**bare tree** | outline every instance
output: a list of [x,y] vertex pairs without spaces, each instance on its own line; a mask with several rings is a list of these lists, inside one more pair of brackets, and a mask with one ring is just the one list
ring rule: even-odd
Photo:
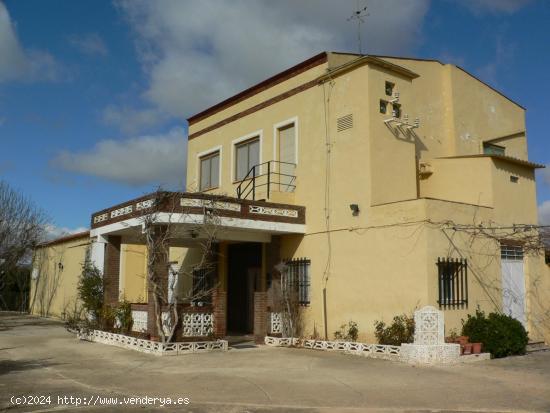
[[293,276],[288,266],[285,262],[281,262],[273,268],[279,273],[279,277],[275,278],[272,283],[271,292],[273,299],[274,309],[281,313],[282,333],[284,337],[301,338],[303,331],[303,306],[300,304],[298,278]]
[[[195,270],[199,269],[209,275],[216,266],[214,262],[216,258],[215,249],[216,237],[219,227],[219,219],[216,214],[216,201],[204,201],[210,203],[210,207],[203,207],[202,221],[186,224],[184,228],[178,224],[176,216],[189,216],[189,212],[183,209],[180,204],[181,194],[163,191],[160,189],[155,192],[149,209],[142,219],[143,234],[147,248],[147,279],[149,290],[153,295],[155,314],[155,325],[162,342],[171,342],[175,340],[180,321],[180,305],[203,299],[211,295],[216,286],[212,284],[186,291],[177,288],[177,283],[186,278],[193,280]],[[191,269],[181,266],[173,271],[173,277],[168,277],[168,283],[164,282],[170,266],[168,254],[170,246],[176,244],[183,236],[195,240],[196,247],[200,249],[200,259]],[[167,309],[169,320],[163,320],[163,307]],[[165,326],[169,331],[165,333]],[[159,218],[162,212],[163,219]],[[166,262],[166,266],[161,265]]]
[[16,269],[24,263],[30,263],[32,252],[37,245],[45,239],[45,229],[46,215],[26,197],[11,187],[5,181],[0,181],[0,293],[3,293],[9,274],[26,274]]

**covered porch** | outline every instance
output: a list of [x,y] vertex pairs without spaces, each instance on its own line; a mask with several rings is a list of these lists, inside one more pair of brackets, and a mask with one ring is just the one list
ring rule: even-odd
[[[161,279],[159,283],[166,298],[162,304],[164,334],[172,325],[173,317],[168,311],[169,303],[177,307],[180,325],[176,326],[176,337],[181,340],[209,337],[223,338],[229,335],[253,335],[255,340],[261,342],[270,328],[270,311],[267,290],[270,273],[281,260],[280,251],[280,236],[287,234],[305,234],[305,208],[299,206],[193,193],[162,192],[147,195],[92,214],[91,231],[92,243],[91,260],[104,274],[104,303],[114,307],[122,300],[132,301],[133,332],[159,337],[155,321],[154,293],[147,277],[147,257],[152,253],[156,254],[155,267]],[[171,235],[163,242],[147,241],[147,235],[157,238],[164,237],[168,230]],[[156,230],[147,232],[152,225]]]

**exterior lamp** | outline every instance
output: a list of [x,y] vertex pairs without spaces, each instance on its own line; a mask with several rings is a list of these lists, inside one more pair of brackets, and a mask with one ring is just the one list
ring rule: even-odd
[[349,205],[353,216],[358,216],[360,211],[358,204],[351,204]]

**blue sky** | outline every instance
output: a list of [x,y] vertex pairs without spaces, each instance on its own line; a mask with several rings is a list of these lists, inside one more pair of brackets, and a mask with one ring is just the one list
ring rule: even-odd
[[[90,213],[149,191],[159,185],[181,189],[184,183],[185,165],[186,117],[238,91],[323,50],[356,51],[355,27],[346,20],[357,5],[356,0],[207,1],[93,0],[0,0],[0,177],[30,197],[49,214],[52,235],[89,226]],[[550,102],[550,53],[550,2],[542,0],[371,0],[367,2],[369,13],[362,31],[366,52],[435,58],[460,65],[526,107],[530,159],[550,165],[550,146],[546,124]],[[550,172],[542,171],[538,178],[538,196],[541,217],[550,225]]]

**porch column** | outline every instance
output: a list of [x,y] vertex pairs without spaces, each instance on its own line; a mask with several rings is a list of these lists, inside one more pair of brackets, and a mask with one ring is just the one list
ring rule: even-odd
[[266,276],[267,274],[267,264],[266,243],[261,244],[262,263],[260,279],[257,288],[254,294],[254,339],[256,343],[263,343],[264,339],[267,334],[267,308],[268,300],[266,288],[267,284]]
[[105,246],[105,261],[103,275],[104,297],[104,303],[110,306],[114,306],[118,305],[119,299],[119,286],[120,264],[120,256],[121,236],[108,236],[106,245]]
[[227,331],[227,254],[227,243],[220,243],[219,246],[217,260],[217,285],[213,293],[213,311],[214,321],[213,319],[214,336],[218,338],[226,337]]
[[[169,246],[160,241],[166,232],[166,227],[158,226],[153,234],[153,242],[154,248],[147,251],[147,254],[155,254],[155,262],[153,271],[154,271],[157,277],[157,281],[162,292],[159,296],[159,300],[160,312],[166,304],[165,299],[168,295],[169,252]],[[146,270],[148,295],[147,314],[147,332],[152,336],[160,336],[160,333],[157,329],[156,322],[155,301],[155,297],[153,285],[149,281],[149,275]]]

